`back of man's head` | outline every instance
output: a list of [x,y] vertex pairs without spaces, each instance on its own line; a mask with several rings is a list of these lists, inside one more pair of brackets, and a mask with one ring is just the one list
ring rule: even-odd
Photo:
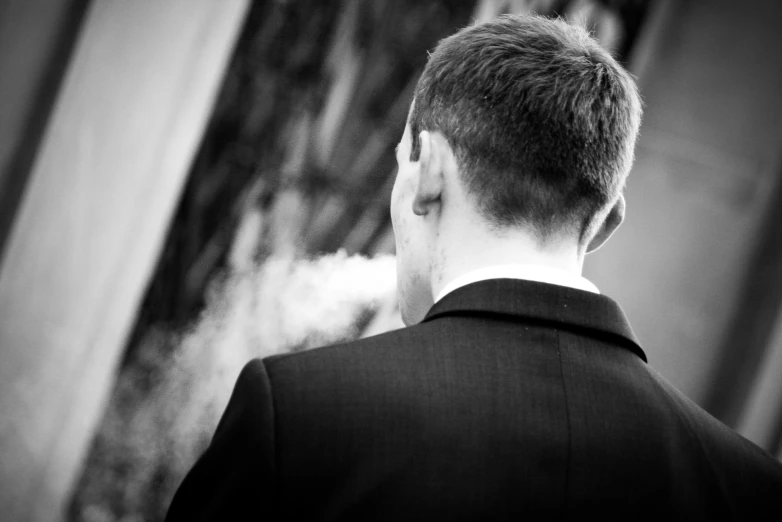
[[467,27],[442,41],[433,52],[417,86],[409,121],[412,138],[411,160],[416,162],[420,153],[419,133],[423,130],[440,131],[455,151],[461,179],[481,214],[494,228],[523,227],[532,230],[542,242],[560,233],[577,234],[580,242],[588,241],[598,224],[595,217],[603,215],[619,196],[632,163],[634,147],[641,116],[641,101],[632,76],[584,30],[563,21],[535,16],[504,16],[489,22]]

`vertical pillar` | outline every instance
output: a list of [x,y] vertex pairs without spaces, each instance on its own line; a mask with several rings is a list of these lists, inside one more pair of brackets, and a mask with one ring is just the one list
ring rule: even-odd
[[87,0],[0,0],[0,264],[3,257],[4,246],[41,137],[86,9]]
[[166,229],[246,10],[247,0],[104,0],[91,3],[8,240],[0,276],[0,507],[3,520],[55,520],[61,517],[63,505],[104,405],[129,327],[165,234]]

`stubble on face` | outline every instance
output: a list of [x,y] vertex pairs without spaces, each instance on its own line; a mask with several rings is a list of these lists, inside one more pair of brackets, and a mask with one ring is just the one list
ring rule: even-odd
[[445,264],[446,253],[442,245],[439,241],[439,231],[436,238],[437,239],[436,244],[438,245],[433,256],[430,259],[430,271],[429,271],[433,288],[441,286],[443,279],[443,267]]

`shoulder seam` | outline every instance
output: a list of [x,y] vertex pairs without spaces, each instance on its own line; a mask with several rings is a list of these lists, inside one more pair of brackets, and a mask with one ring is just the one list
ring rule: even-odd
[[569,409],[567,388],[565,382],[565,375],[562,357],[560,334],[559,330],[555,328],[554,331],[557,342],[557,353],[559,361],[561,381],[564,399],[567,431],[567,442],[565,468],[565,474],[563,498],[563,515],[566,520],[568,516],[568,494],[570,477],[572,437],[571,430],[571,422]]

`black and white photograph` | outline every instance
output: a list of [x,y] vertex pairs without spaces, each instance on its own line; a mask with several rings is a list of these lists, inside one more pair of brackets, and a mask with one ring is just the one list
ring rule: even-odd
[[774,0],[11,0],[0,0],[0,522],[481,521],[782,521],[782,2]]

